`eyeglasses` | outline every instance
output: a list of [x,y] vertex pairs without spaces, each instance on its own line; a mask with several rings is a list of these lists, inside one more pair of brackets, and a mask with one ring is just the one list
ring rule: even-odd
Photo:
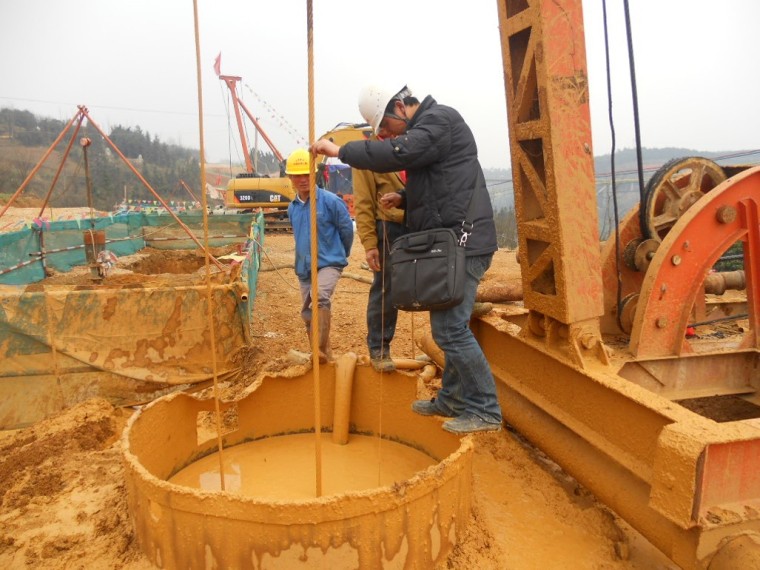
[[379,125],[378,131],[384,130],[388,130],[388,123],[386,119],[393,119],[399,121],[403,121],[404,119],[393,113],[385,113]]

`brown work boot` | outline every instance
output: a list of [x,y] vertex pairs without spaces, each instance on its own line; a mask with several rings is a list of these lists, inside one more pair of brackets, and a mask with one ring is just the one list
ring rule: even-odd
[[481,302],[474,302],[473,309],[471,314],[471,318],[477,318],[489,313],[493,308],[492,303],[486,302],[485,303]]
[[[312,321],[305,321],[306,328],[309,345],[310,352],[309,353],[309,358],[311,358],[312,338],[311,329]],[[320,364],[324,364],[328,362],[328,355],[324,351],[322,346],[320,341],[319,353],[319,360]],[[320,330],[323,327],[322,322],[322,315],[320,312]],[[320,336],[320,340],[321,342],[321,335]]]
[[378,372],[391,372],[395,371],[396,367],[390,355],[389,351],[370,351],[370,359],[372,367]]
[[319,308],[319,340],[320,362],[325,363],[321,361],[324,356],[326,362],[334,360],[330,346],[330,337],[331,313],[330,309]]

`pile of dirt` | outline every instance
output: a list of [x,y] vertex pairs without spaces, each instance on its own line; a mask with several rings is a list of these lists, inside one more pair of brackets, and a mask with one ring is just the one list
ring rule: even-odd
[[0,564],[3,568],[118,568],[135,563],[150,568],[137,548],[127,511],[123,472],[118,440],[129,412],[117,409],[103,399],[91,399],[27,429],[5,434],[0,443]]
[[[116,568],[142,570],[152,567],[139,550],[128,513],[118,437],[133,409],[116,409],[103,400],[91,400],[29,428],[2,436],[0,445],[0,568]],[[476,436],[473,489],[474,512],[464,536],[447,562],[445,568],[467,570],[474,568],[486,570],[552,568],[628,569],[675,568],[666,558],[517,433],[509,430]],[[292,270],[293,238],[288,235],[266,235],[265,252],[256,295],[251,344],[237,354],[245,372],[238,378],[221,386],[225,399],[241,393],[264,371],[292,369],[286,357],[289,350],[309,351],[306,331],[299,315],[301,306],[297,280]],[[369,285],[363,280],[347,277],[340,280],[333,303],[332,343],[335,354],[351,351],[367,358],[365,314]],[[401,313],[391,350],[394,356],[409,357],[419,352],[411,339],[427,328],[427,314]],[[499,251],[485,279],[514,280],[520,275],[513,251]],[[357,240],[346,274],[372,277],[363,267],[364,253]],[[433,391],[436,380],[424,388]]]
[[[28,285],[26,290],[39,290],[41,286],[71,286],[107,288],[164,287],[193,286],[206,283],[206,267],[205,254],[201,251],[171,250],[162,250],[151,248],[146,248],[132,255],[117,257],[114,266],[105,279],[94,282],[90,268],[81,266],[64,273],[48,269],[49,276],[44,281]],[[209,267],[212,283],[229,282],[230,260],[222,260],[219,267],[209,260]],[[217,258],[238,250],[235,245],[224,247],[209,248],[210,256]]]
[[[101,217],[108,214],[97,210],[93,211],[85,207],[46,207],[40,216],[40,211],[41,205],[25,207],[20,206],[17,199],[12,207],[8,208],[0,218],[0,233],[16,231],[31,224],[35,219],[39,218],[45,221],[57,221],[79,219],[92,217]],[[4,207],[0,206],[0,211]]]

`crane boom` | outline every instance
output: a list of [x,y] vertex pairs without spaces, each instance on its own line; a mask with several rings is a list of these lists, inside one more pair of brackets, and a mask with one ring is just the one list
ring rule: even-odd
[[246,168],[247,172],[251,173],[255,172],[250,156],[240,111],[242,109],[254,125],[257,131],[262,137],[277,159],[280,164],[285,160],[282,154],[263,129],[259,122],[246,106],[237,94],[237,84],[242,78],[238,76],[220,75],[219,78],[225,82],[231,94],[241,142],[245,159]]

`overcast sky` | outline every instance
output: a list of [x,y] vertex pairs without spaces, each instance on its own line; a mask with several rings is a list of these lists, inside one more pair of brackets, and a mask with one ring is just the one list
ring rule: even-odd
[[[76,105],[85,104],[101,128],[138,126],[165,141],[199,149],[195,35],[192,0],[0,0],[0,105],[67,120],[76,114]],[[474,131],[483,167],[509,168],[508,137],[496,0],[314,0],[315,128],[317,137],[340,122],[358,122],[357,93],[367,82],[388,81],[400,87],[406,82],[420,99],[428,94],[460,111]],[[758,70],[760,7],[759,0],[638,0],[630,2],[643,145],[649,147],[684,147],[704,151],[760,149],[760,74]],[[214,58],[221,52],[221,73],[243,77],[240,96],[284,155],[308,142],[306,0],[198,0],[206,151],[208,161],[241,161],[242,155],[226,88],[213,73]],[[610,149],[601,0],[583,1],[590,84],[594,154],[607,154]],[[622,0],[608,0],[608,11],[617,149],[635,146],[630,97],[630,80]],[[254,131],[249,122],[248,133],[252,140]]]

